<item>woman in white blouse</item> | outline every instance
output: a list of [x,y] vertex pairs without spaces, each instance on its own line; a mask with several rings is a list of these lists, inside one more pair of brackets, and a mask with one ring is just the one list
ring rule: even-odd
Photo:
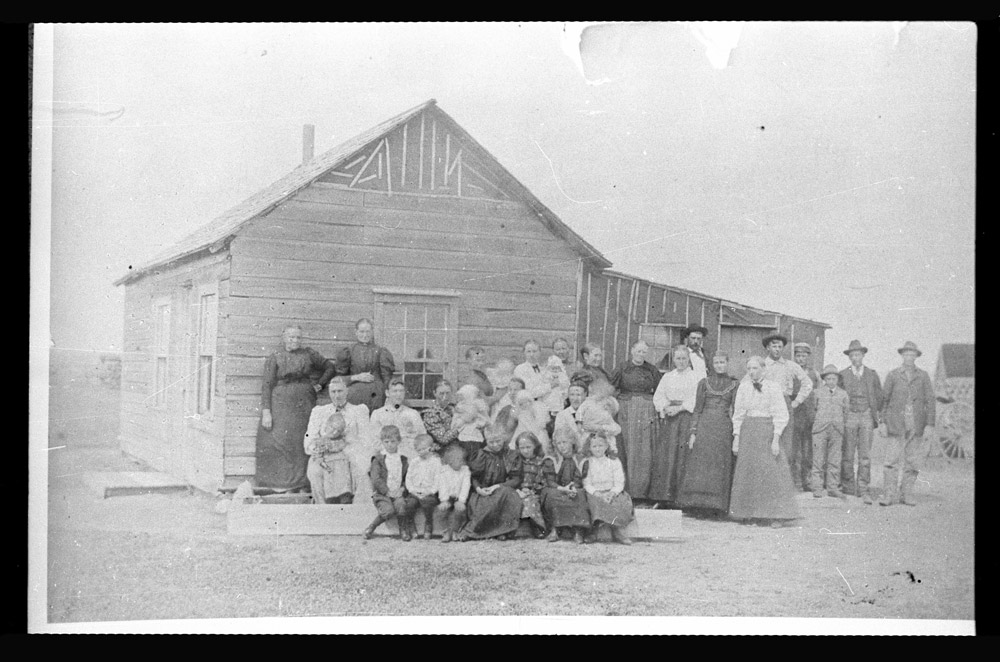
[[781,384],[764,379],[764,360],[758,357],[751,357],[747,362],[747,375],[739,385],[734,403],[733,424],[734,435],[733,450],[737,457],[732,489],[729,514],[731,518],[746,522],[750,520],[770,520],[773,527],[785,526],[800,515],[787,461],[779,445],[780,436],[790,419]]
[[702,377],[691,369],[689,350],[684,346],[676,346],[672,355],[675,369],[663,375],[654,393],[653,404],[660,417],[659,433],[653,445],[651,475],[648,496],[657,502],[657,507],[662,507],[675,499],[683,473],[692,416],[694,410],[698,383]]

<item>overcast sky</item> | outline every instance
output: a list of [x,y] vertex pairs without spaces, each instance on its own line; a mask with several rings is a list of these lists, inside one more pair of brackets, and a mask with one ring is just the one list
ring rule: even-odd
[[931,370],[941,342],[974,342],[976,25],[969,23],[751,23],[713,29],[678,23],[581,26],[560,24],[174,25],[64,25],[54,27],[52,99],[36,99],[35,131],[53,130],[51,297],[51,336],[55,347],[100,350],[121,349],[123,292],[111,281],[294,168],[301,159],[302,124],[315,124],[317,153],[431,97],[564,221],[626,273],[829,324],[827,361],[847,365],[841,350],[855,337],[871,348],[868,363],[882,372],[898,363],[896,348],[910,338],[924,350],[923,366]]

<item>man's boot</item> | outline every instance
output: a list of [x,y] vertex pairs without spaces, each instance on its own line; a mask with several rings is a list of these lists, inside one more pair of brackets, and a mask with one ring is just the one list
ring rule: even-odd
[[381,516],[377,516],[368,527],[363,531],[362,536],[365,539],[371,539],[376,528],[384,521]]
[[411,527],[412,529],[412,515],[397,515],[397,521],[400,533],[401,540],[408,542],[412,540]]

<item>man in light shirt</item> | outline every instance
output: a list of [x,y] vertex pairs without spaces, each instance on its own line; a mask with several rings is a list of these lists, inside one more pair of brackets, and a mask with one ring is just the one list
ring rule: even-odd
[[690,364],[691,368],[694,373],[698,377],[698,381],[707,377],[707,363],[704,352],[704,340],[708,332],[707,328],[693,323],[681,331],[681,341],[689,348]]
[[543,400],[558,383],[553,383],[549,373],[539,364],[541,352],[539,343],[533,340],[528,340],[524,346],[525,361],[517,366],[514,370],[514,376],[519,378],[525,383],[525,389],[535,401]]
[[[369,437],[369,411],[365,404],[349,404],[348,399],[349,390],[346,377],[339,377],[332,378],[327,386],[331,404],[315,407],[311,413],[303,444],[308,448],[312,440],[319,437],[321,425],[334,413],[339,413],[343,416],[345,424],[344,438],[348,444],[343,452],[349,459],[353,488],[353,498],[362,504],[371,497],[371,487],[368,472],[372,458],[377,451]],[[354,502],[344,499],[344,503]]]
[[[800,365],[787,359],[782,355],[788,339],[779,333],[771,333],[762,340],[762,345],[767,351],[767,355],[764,359],[764,378],[777,383],[781,387],[788,409],[790,419],[781,434],[780,444],[786,458],[791,458],[793,454],[794,421],[797,409],[809,397],[813,389],[812,381]],[[797,379],[799,383],[798,394],[791,398]],[[793,471],[790,465],[789,472]]]

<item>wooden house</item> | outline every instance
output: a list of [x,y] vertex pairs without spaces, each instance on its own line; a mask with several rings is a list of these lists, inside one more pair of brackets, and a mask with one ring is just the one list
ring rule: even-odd
[[304,343],[329,357],[354,338],[354,323],[363,316],[375,320],[376,341],[392,350],[415,407],[430,403],[432,386],[441,375],[454,378],[469,346],[484,346],[490,359],[519,356],[524,342],[532,337],[547,347],[560,336],[578,347],[588,340],[603,345],[608,369],[627,359],[629,343],[642,336],[658,352],[677,340],[677,329],[694,320],[710,328],[709,350],[719,341],[737,356],[761,352],[759,337],[775,328],[816,345],[821,366],[825,325],[756,309],[608,271],[612,263],[567,226],[431,99],[316,157],[308,144],[304,163],[278,181],[228,211],[145,264],[133,266],[116,284],[125,286],[124,358],[122,369],[121,445],[125,452],[208,491],[253,475],[262,368],[288,322],[302,326]]

